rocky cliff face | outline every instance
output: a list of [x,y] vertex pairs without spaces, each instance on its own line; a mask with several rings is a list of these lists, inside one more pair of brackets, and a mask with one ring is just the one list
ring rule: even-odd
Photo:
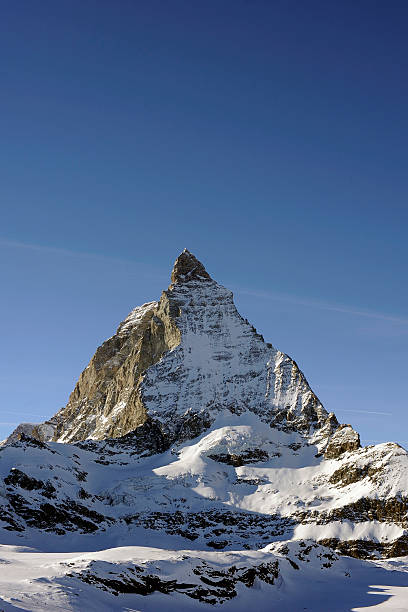
[[180,340],[180,334],[169,313],[170,304],[163,298],[159,303],[151,302],[134,309],[120,325],[115,335],[107,340],[97,351],[84,371],[69,399],[67,406],[58,413],[51,422],[55,426],[52,439],[62,442],[69,442],[83,440],[90,438],[97,439],[122,436],[145,422],[147,418],[146,409],[141,396],[141,387],[146,370],[162,358],[163,354],[176,346]]

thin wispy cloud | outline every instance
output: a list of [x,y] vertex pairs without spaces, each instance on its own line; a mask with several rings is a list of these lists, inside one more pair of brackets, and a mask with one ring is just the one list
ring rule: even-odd
[[348,409],[342,409],[338,411],[341,412],[357,413],[364,414],[370,414],[386,416],[392,416],[392,413],[388,412],[372,411],[368,410]]
[[153,269],[150,263],[135,260],[128,258],[89,252],[80,251],[57,247],[52,247],[44,245],[14,241],[0,238],[0,247],[6,248],[23,250],[53,255],[63,256],[73,258],[113,263],[119,265],[125,265],[138,266],[138,274],[146,273],[152,278],[152,272],[154,277],[160,280],[166,278],[159,270]]
[[72,257],[87,258],[96,260],[111,261],[119,263],[138,263],[128,259],[100,254],[80,251],[57,247],[52,247],[43,245],[0,239],[0,246],[3,247],[26,250],[65,256]]
[[363,310],[349,306],[339,305],[321,301],[284,294],[273,293],[236,288],[235,292],[239,295],[245,295],[258,298],[284,302],[300,306],[315,308],[322,310],[331,311],[351,315],[391,322],[403,325],[408,325],[408,318],[400,317],[395,315],[367,310]]
[[332,385],[332,384],[327,385],[323,384],[316,384],[318,385],[314,385],[320,390],[341,391],[359,390],[370,389],[371,387],[367,385],[341,384]]

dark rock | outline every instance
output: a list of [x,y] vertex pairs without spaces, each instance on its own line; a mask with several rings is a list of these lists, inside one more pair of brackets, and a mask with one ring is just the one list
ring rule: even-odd
[[245,451],[240,454],[211,454],[207,456],[212,459],[216,461],[237,467],[248,464],[260,462],[264,462],[269,460],[269,456],[267,452],[260,449],[257,448],[253,449],[249,449]]
[[171,275],[171,282],[174,284],[187,282],[193,280],[211,280],[210,276],[205,269],[204,265],[192,254],[186,249],[180,255],[176,260]]

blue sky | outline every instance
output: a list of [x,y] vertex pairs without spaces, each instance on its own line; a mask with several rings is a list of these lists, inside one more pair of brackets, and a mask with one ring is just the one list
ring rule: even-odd
[[328,410],[334,410],[341,421],[355,424],[365,442],[393,439],[408,446],[406,380],[408,339],[407,242],[408,43],[406,36],[408,9],[406,2],[346,1],[268,1],[148,2],[89,0],[33,3],[25,0],[3,5],[0,26],[1,83],[0,112],[2,143],[0,150],[0,282],[3,290],[0,311],[2,346],[0,440],[18,421],[47,418],[65,403],[80,372],[98,346],[135,305],[158,297],[167,284],[173,260],[185,246],[197,255],[217,281],[233,289],[239,309],[269,341],[295,358]]

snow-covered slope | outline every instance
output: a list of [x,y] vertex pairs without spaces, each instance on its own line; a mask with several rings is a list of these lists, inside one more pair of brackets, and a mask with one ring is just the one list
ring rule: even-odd
[[[344,453],[341,458],[329,460],[315,456],[313,445],[305,446],[299,433],[272,430],[255,415],[229,417],[221,413],[211,429],[197,438],[159,453],[144,449],[144,435],[131,434],[117,440],[83,442],[79,444],[42,443],[27,437],[0,450],[1,483],[0,564],[0,601],[4,610],[187,610],[222,604],[224,609],[244,609],[250,601],[261,610],[317,611],[358,609],[358,605],[381,604],[383,591],[399,602],[403,610],[408,601],[404,587],[408,582],[408,557],[385,562],[381,558],[407,554],[406,502],[403,495],[407,488],[407,453],[395,445],[386,444]],[[367,596],[370,584],[385,585],[373,595]],[[340,555],[369,558],[369,562]]]
[[[260,610],[346,610],[344,596],[337,607],[318,606],[309,581],[319,581],[324,589],[348,590],[348,606],[368,605],[361,596],[369,576],[389,575],[388,568],[398,568],[398,580],[393,576],[396,598],[405,580],[407,565],[401,558],[394,567],[381,559],[408,555],[408,453],[393,443],[361,448],[358,434],[348,425],[339,425],[334,415],[326,412],[293,360],[267,343],[235,309],[231,292],[214,282],[194,256],[185,250],[176,261],[170,286],[158,302],[150,302],[134,310],[108,341],[98,349],[74,390],[66,407],[45,424],[21,426],[0,450],[0,554],[10,574],[26,567],[31,579],[23,584],[0,578],[0,595],[4,609],[111,610],[203,609],[218,603],[236,610],[256,601]],[[48,607],[42,609],[45,583],[50,597]]]
[[344,453],[337,459],[326,459],[298,433],[271,429],[255,414],[231,415],[226,411],[219,415],[210,430],[191,440],[175,445],[161,453],[162,448],[146,448],[146,442],[157,433],[150,425],[141,426],[136,432],[115,440],[82,442],[76,445],[42,443],[30,438],[5,446],[0,452],[0,500],[2,504],[1,525],[10,532],[17,531],[28,544],[35,535],[32,530],[39,528],[54,534],[109,532],[111,538],[120,540],[123,535],[147,546],[159,533],[166,533],[174,543],[170,546],[191,545],[212,549],[258,548],[275,539],[310,538],[359,557],[372,557],[408,554],[407,520],[408,456],[406,451],[394,444],[382,444]]
[[271,612],[358,612],[381,611],[406,612],[408,604],[407,589],[408,565],[406,560],[367,562],[339,556],[311,541],[299,542],[283,542],[258,551],[206,552],[187,550],[168,550],[151,547],[127,546],[93,552],[54,552],[42,553],[22,547],[5,546],[0,549],[2,569],[0,573],[0,605],[5,612],[27,610],[38,612],[74,610],[80,612],[157,612],[162,610],[171,612],[220,610],[231,612],[243,612],[251,608]]

